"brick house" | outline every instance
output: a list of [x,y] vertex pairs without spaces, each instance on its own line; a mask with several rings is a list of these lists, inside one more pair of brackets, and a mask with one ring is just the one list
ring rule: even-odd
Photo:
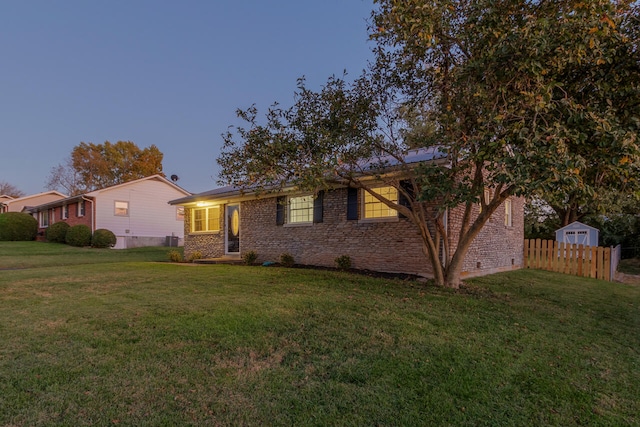
[[[185,258],[197,251],[205,258],[240,258],[243,252],[255,251],[259,262],[278,261],[283,253],[291,254],[299,264],[335,267],[336,256],[347,255],[351,258],[353,268],[385,272],[415,274],[432,278],[432,269],[428,258],[423,254],[421,238],[415,225],[364,191],[345,187],[320,192],[317,196],[291,191],[274,194],[250,194],[233,187],[223,187],[214,190],[171,201],[171,205],[182,205],[185,209]],[[522,198],[511,197],[492,216],[469,249],[464,263],[462,277],[469,277],[520,268],[523,261],[524,219]],[[454,248],[463,213],[463,206],[446,212],[450,242]],[[379,187],[376,191],[384,192],[393,199],[394,187]]]
[[80,224],[88,225],[92,232],[98,229],[107,229],[113,232],[117,238],[116,248],[123,248],[143,246],[160,246],[165,244],[168,236],[172,237],[171,241],[178,240],[178,244],[182,243],[184,227],[183,212],[182,206],[168,206],[168,201],[178,197],[184,197],[191,194],[159,174],[43,204],[33,207],[28,211],[38,220],[39,232],[38,240],[44,240],[47,226],[62,220],[72,226]]

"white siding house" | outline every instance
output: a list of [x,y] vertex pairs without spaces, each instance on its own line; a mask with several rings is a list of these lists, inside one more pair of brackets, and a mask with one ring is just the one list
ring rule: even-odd
[[81,224],[89,227],[92,233],[99,229],[107,229],[114,233],[118,239],[115,248],[126,248],[144,246],[159,246],[167,244],[174,246],[182,245],[184,234],[184,211],[182,206],[169,205],[169,201],[192,194],[160,175],[154,175],[144,178],[43,204],[33,207],[30,211],[39,221],[39,239],[45,239],[47,226],[62,221],[72,226]]
[[180,242],[184,236],[184,217],[182,207],[169,205],[168,201],[191,194],[160,175],[154,175],[145,178],[87,193],[86,197],[94,200],[94,229],[107,229],[112,231],[118,240],[115,248],[122,248],[165,244],[167,236],[177,237]]

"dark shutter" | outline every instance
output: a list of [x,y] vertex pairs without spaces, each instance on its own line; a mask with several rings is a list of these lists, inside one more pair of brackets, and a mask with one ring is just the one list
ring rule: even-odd
[[276,225],[283,225],[285,220],[285,214],[286,198],[285,196],[281,196],[276,198]]
[[355,188],[348,188],[347,201],[347,220],[358,220],[358,190]]
[[[399,182],[400,189],[406,192],[412,197],[414,197],[414,190],[410,180],[403,180]],[[403,192],[399,190],[398,193],[398,204],[405,207],[411,209],[411,201],[407,198]],[[399,213],[399,218],[407,218],[404,214]]]
[[323,199],[324,191],[320,191],[314,200],[313,211],[313,222],[316,223],[322,223],[323,221]]

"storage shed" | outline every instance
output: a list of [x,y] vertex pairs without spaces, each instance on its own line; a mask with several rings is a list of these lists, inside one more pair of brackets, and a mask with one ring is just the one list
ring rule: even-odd
[[556,241],[571,244],[581,244],[587,246],[598,246],[599,238],[599,229],[587,225],[577,221],[576,221],[555,231],[556,237]]

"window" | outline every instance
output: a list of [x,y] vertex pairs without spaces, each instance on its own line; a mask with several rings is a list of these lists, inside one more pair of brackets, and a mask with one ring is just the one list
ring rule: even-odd
[[512,225],[512,204],[510,199],[506,199],[505,202],[505,213],[504,220],[505,226],[511,227]]
[[78,202],[77,207],[77,216],[80,217],[84,216],[85,214],[85,200],[82,200]]
[[220,230],[220,206],[216,206],[212,207],[192,209],[192,215],[191,232],[211,232]]
[[[380,201],[367,191],[364,191],[363,204],[363,218],[367,219],[390,218],[397,218],[398,214],[396,210],[389,207]],[[372,191],[394,203],[398,203],[398,192],[396,188],[389,186],[384,187],[374,188],[370,191]]]
[[48,209],[47,211],[43,211],[39,212],[39,224],[41,228],[45,228],[48,227],[49,223],[49,214]]
[[319,191],[316,195],[292,196],[280,196],[276,198],[276,225],[293,224],[310,224],[323,222],[323,207],[324,191]]
[[288,223],[311,223],[313,220],[313,214],[314,200],[312,195],[306,195],[308,196],[290,197],[288,201]]
[[184,219],[184,207],[182,206],[177,206],[176,209],[176,220],[181,221],[185,220]]
[[[489,204],[491,200],[491,190],[487,188],[486,187],[483,191],[483,195],[482,195],[485,205]],[[479,206],[479,213],[481,213],[483,209],[482,207],[482,203],[480,203]]]
[[62,210],[62,219],[68,219],[69,217],[69,206],[67,205],[63,205]]
[[129,202],[127,201],[115,201],[115,213],[113,213],[117,216],[128,216],[129,214]]

